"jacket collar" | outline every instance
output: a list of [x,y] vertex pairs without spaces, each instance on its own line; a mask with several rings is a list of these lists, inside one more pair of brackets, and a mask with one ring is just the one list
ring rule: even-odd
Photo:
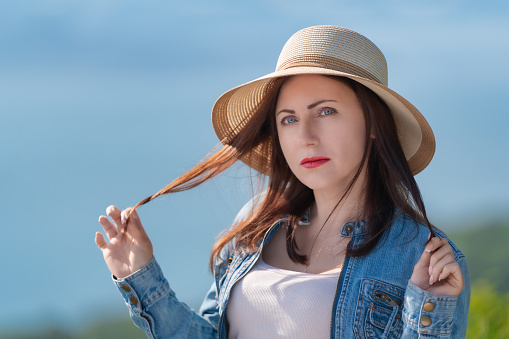
[[[366,235],[367,231],[365,223],[362,219],[358,221],[351,221],[344,224],[341,229],[340,234],[343,237],[350,237],[361,236]],[[308,208],[304,213],[297,224],[303,226],[309,225],[311,221],[310,208]],[[279,225],[274,228],[278,229]],[[269,235],[272,236],[273,232]],[[282,219],[288,219],[286,217]]]

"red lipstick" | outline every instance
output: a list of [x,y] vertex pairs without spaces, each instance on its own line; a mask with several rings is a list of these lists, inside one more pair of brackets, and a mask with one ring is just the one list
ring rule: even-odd
[[305,158],[303,159],[300,164],[304,167],[307,168],[313,168],[318,167],[326,163],[330,160],[330,158],[318,156],[314,157]]

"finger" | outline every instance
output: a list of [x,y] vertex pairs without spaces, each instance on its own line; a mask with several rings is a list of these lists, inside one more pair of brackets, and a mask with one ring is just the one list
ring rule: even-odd
[[136,238],[140,240],[141,240],[142,237],[148,237],[143,227],[140,219],[136,211],[131,208],[127,208],[126,210],[122,211],[122,219],[126,220],[125,227],[126,229],[129,228],[129,233],[130,233]]
[[456,263],[458,262],[454,262],[448,264],[444,266],[438,278],[438,281],[440,281],[453,277],[457,280],[458,280],[461,285],[463,286],[463,278],[460,266]]
[[[416,263],[415,268],[423,270],[428,273],[430,277],[432,274],[431,258],[437,248],[439,248],[442,243],[441,239],[436,237],[429,239],[431,235],[427,237],[429,240],[418,262]],[[428,276],[428,278],[431,283],[431,280]]]
[[417,267],[429,267],[431,255],[432,255],[434,250],[439,247],[441,242],[440,238],[432,237],[434,238],[429,239],[431,235],[431,232],[428,236],[428,241],[422,254],[419,260],[416,264]]
[[433,266],[444,257],[448,253],[452,254],[452,249],[449,244],[447,239],[443,238],[433,238],[431,244],[426,246],[426,251],[431,253],[429,271],[430,276],[432,273]]
[[122,226],[121,217],[121,213],[119,209],[116,206],[112,205],[106,209],[106,213],[114,222],[116,227],[119,231],[123,228]]
[[122,224],[126,224],[127,223],[131,213],[132,209],[133,208],[127,208],[121,212],[121,222]]
[[108,240],[110,240],[116,236],[117,236],[118,233],[116,228],[115,227],[108,218],[104,216],[100,216],[99,218],[99,222],[102,226],[108,238]]
[[149,238],[148,237],[148,235],[147,235],[139,217],[136,211],[136,210],[129,209],[128,214],[129,215],[128,220],[128,224],[132,233],[138,238],[143,237]]
[[425,248],[425,251],[428,252],[432,252],[436,250],[442,246],[448,243],[447,240],[447,239],[435,237],[433,237],[428,243]]
[[445,266],[450,264],[454,264],[456,262],[452,253],[447,253],[443,258],[434,265],[430,273],[430,284],[434,283],[439,280],[439,278],[442,273]]
[[95,242],[98,247],[101,251],[105,249],[108,245],[103,236],[100,232],[96,232],[95,237]]
[[430,269],[433,267],[447,255],[453,255],[453,252],[451,247],[447,242],[447,244],[440,247],[433,252],[431,253],[430,264]]
[[128,208],[124,210],[120,213],[121,225],[121,226],[119,229],[122,233],[126,231],[128,227],[128,221],[132,208]]

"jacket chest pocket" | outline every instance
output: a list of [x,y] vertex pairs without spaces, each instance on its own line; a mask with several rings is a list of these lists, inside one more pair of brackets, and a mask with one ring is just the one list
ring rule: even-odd
[[402,311],[405,289],[379,281],[370,279],[363,279],[359,293],[355,316],[354,331],[356,338],[401,338],[403,324],[402,319]]

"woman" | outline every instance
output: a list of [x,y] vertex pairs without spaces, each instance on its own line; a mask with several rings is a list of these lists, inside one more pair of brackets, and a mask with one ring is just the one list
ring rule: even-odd
[[[102,215],[99,220],[110,242],[97,232],[96,241],[130,310],[132,320],[152,338],[198,338],[202,337],[259,338],[283,337],[300,338],[340,338],[461,337],[465,335],[469,298],[468,268],[463,254],[439,231],[430,225],[414,176],[425,168],[433,156],[435,145],[433,134],[425,119],[413,105],[387,87],[387,72],[385,58],[373,43],[358,33],[336,26],[317,26],[302,30],[293,35],[284,47],[275,72],[226,92],[215,103],[212,114],[214,128],[224,146],[167,187],[130,209],[122,211],[111,205],[106,211],[115,224]],[[153,256],[152,246],[134,209],[160,195],[192,188],[228,168],[239,159],[265,176],[268,188],[242,209],[233,226],[220,237],[212,251],[211,266],[216,279],[197,314],[176,299]]]

